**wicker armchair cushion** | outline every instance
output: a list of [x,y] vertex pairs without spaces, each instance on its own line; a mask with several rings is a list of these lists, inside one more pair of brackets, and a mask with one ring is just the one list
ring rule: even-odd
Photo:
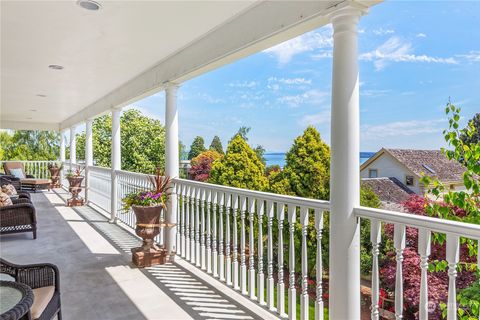
[[32,319],[37,319],[40,317],[50,301],[51,301],[53,296],[55,292],[55,286],[45,286],[47,287],[42,287],[34,289],[33,288],[34,299],[33,304],[31,308],[31,313]]
[[0,207],[9,206],[13,205],[12,201],[7,193],[0,192]]
[[1,190],[4,194],[5,193],[10,196],[15,195],[17,195],[17,192],[14,186],[10,184],[9,184],[1,186]]
[[26,178],[24,173],[22,169],[20,168],[11,168],[13,169],[9,169],[11,175],[12,175],[17,178],[22,179]]

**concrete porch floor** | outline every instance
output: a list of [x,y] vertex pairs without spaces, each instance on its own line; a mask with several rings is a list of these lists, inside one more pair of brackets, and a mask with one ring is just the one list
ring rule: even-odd
[[6,235],[0,236],[0,245],[1,257],[16,264],[23,264],[47,262],[56,264],[60,271],[62,310],[64,319],[230,319],[277,319],[274,315],[246,298],[239,293],[199,270],[186,261],[179,259],[173,264],[143,269],[134,268],[131,262],[130,248],[138,246],[140,240],[132,234],[119,226],[108,222],[105,216],[88,206],[72,208],[65,207],[66,192],[58,188],[56,191],[32,193],[32,200],[37,210],[38,238],[34,241],[31,233]]

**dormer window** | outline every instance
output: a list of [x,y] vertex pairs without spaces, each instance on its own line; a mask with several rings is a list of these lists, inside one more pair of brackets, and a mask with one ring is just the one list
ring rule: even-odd
[[376,169],[369,169],[369,178],[377,178],[378,176],[378,170]]
[[414,186],[414,177],[412,176],[406,176],[406,185],[409,186]]

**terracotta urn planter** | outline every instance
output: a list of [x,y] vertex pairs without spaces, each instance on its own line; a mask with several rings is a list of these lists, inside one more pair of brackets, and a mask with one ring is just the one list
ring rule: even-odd
[[158,247],[155,243],[154,238],[160,233],[161,221],[160,219],[163,208],[162,206],[141,206],[133,205],[132,209],[136,217],[136,226],[135,231],[138,236],[142,238],[143,242],[141,247],[131,249],[132,253],[132,260],[135,265],[139,267],[148,267],[153,265],[166,263],[166,249]]
[[52,167],[47,169],[50,171],[51,186],[49,187],[53,188],[57,188],[61,187],[60,180],[60,175],[61,169],[57,167]]
[[79,206],[84,205],[84,200],[83,198],[79,196],[79,194],[82,190],[82,186],[81,185],[84,178],[83,176],[73,176],[69,177],[66,178],[69,182],[69,191],[72,195],[72,197],[71,198],[67,200],[67,206]]

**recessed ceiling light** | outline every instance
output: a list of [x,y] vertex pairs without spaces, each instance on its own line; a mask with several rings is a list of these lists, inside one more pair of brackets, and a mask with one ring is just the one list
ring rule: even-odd
[[60,65],[50,65],[48,66],[50,69],[57,70],[62,70],[64,67]]
[[30,109],[29,111],[34,112],[38,111],[35,109]]
[[97,11],[97,10],[101,9],[102,6],[99,3],[92,0],[78,0],[77,3],[79,6],[85,9],[93,11]]
[[37,94],[36,96],[44,98],[42,97],[46,97],[46,95],[42,94]]
[[28,117],[25,119],[30,120],[32,119],[32,117]]

